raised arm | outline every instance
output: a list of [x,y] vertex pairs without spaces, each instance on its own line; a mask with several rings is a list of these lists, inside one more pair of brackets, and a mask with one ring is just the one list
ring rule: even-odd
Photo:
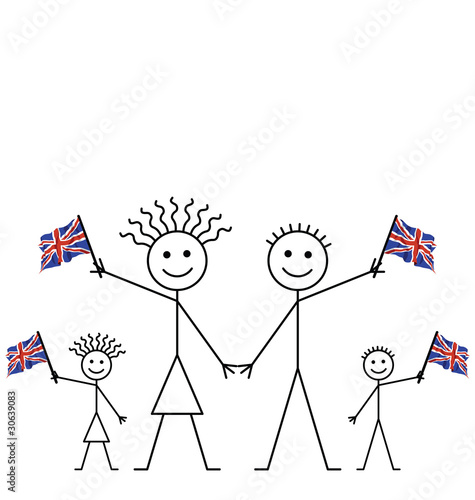
[[95,384],[91,382],[88,382],[80,380],[63,377],[59,376],[56,371],[54,371],[52,372],[52,376],[51,378],[56,381],[58,380],[62,380],[79,383],[83,384],[90,385],[94,386]]
[[225,364],[221,359],[209,342],[188,313],[180,302],[177,302],[180,308],[203,340],[207,346],[214,355],[221,365],[223,369],[224,376],[227,378],[227,372],[235,373],[232,367],[237,367],[237,365]]
[[396,380],[382,383],[380,384],[381,386],[386,385],[413,380],[417,379],[420,382],[423,378],[423,372],[421,371],[415,376]]
[[375,388],[371,393],[365,402],[355,416],[348,417],[348,418],[350,422],[351,423],[355,424],[357,418],[363,409],[369,401],[374,394],[378,387],[375,387]]
[[380,264],[376,265],[376,259],[373,259],[373,262],[369,270],[363,273],[348,279],[319,291],[310,294],[306,296],[301,298],[300,300],[305,300],[309,298],[322,293],[330,290],[342,285],[346,284],[355,280],[371,274],[375,276],[386,271],[379,270]]
[[254,364],[265,350],[273,339],[282,326],[285,322],[296,306],[298,302],[295,302],[288,312],[274,331],[273,333],[261,349],[254,359],[250,364],[240,365],[244,369],[240,373],[244,373],[248,370],[248,378],[250,378]]
[[144,286],[122,277],[112,273],[106,270],[102,262],[102,259],[99,258],[99,264],[96,264],[96,270],[89,271],[91,272],[89,273],[105,274],[125,282],[136,286],[165,298],[175,301],[175,298],[150,288]]
[[126,421],[127,417],[123,416],[120,416],[119,414],[113,406],[99,386],[98,385],[98,389],[104,398],[110,406],[115,413],[119,419],[120,424],[121,424]]

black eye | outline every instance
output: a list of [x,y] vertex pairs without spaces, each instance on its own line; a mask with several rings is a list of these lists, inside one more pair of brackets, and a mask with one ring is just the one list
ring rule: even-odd
[[94,362],[91,358],[90,363],[92,364]]
[[184,257],[186,257],[186,258],[190,256],[191,254],[192,253],[188,250],[185,250],[183,253]]
[[312,253],[310,251],[306,251],[304,255],[304,256],[308,259],[312,257]]
[[286,250],[284,253],[285,256],[287,257],[291,257],[292,253],[290,250]]
[[167,259],[171,256],[171,253],[169,251],[165,251],[163,254],[163,257]]
[[103,364],[105,362],[102,360],[100,360],[100,364]]
[[380,363],[385,364],[386,361],[384,359],[380,361],[382,362]]
[[375,360],[372,360],[371,363],[374,364],[375,364]]

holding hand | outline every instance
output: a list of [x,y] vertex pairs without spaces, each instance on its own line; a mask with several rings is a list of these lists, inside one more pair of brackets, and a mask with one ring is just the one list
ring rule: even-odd
[[376,257],[373,261],[369,272],[372,273],[373,273],[373,277],[377,277],[375,276],[380,273],[385,273],[385,271],[383,270],[379,270],[380,266],[381,266],[381,262],[379,262],[376,266]]
[[238,365],[232,364],[228,364],[222,363],[223,372],[226,379],[228,378],[228,373],[226,372],[230,372],[231,374],[235,374],[235,372],[232,368],[238,367]]
[[248,376],[246,377],[249,379],[251,377],[252,371],[254,364],[254,362],[253,362],[249,364],[247,364],[239,365],[239,367],[243,368],[240,372],[240,374],[242,374],[246,372],[248,372]]
[[101,258],[98,259],[99,262],[94,262],[96,268],[95,270],[91,270],[90,273],[97,273],[101,277],[102,273],[106,274],[106,271]]
[[52,371],[52,375],[51,379],[55,381],[56,385],[58,383],[58,379],[59,377],[57,373],[55,372],[57,371]]

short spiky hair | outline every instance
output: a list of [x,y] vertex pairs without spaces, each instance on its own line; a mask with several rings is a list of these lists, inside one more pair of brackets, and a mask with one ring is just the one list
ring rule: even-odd
[[[119,233],[121,237],[131,236],[135,244],[151,247],[155,241],[165,234],[175,232],[184,232],[194,237],[203,245],[209,242],[217,240],[221,231],[231,232],[232,227],[226,228],[221,227],[217,231],[214,238],[210,238],[203,241],[199,239],[211,232],[211,224],[213,220],[221,220],[222,214],[216,217],[210,217],[207,221],[207,227],[204,228],[200,227],[203,223],[201,213],[206,212],[209,208],[209,204],[196,211],[196,215],[197,221],[191,229],[187,229],[187,226],[190,221],[192,216],[188,210],[194,203],[193,198],[189,203],[185,205],[183,209],[186,219],[181,228],[179,229],[176,215],[179,210],[179,207],[171,196],[170,202],[174,207],[169,217],[171,225],[173,223],[173,229],[170,229],[163,217],[166,211],[164,207],[155,201],[154,205],[161,210],[159,218],[161,229],[154,225],[154,215],[150,212],[145,210],[141,206],[140,213],[148,215],[149,219],[148,224],[150,230],[158,233],[158,237],[144,230],[142,222],[128,219],[130,224],[138,224],[141,235],[152,240],[152,243],[141,242],[137,241],[134,234],[130,232],[125,234]],[[193,234],[195,230],[199,231],[201,230],[198,235]]]
[[364,353],[362,356],[363,359],[366,359],[368,355],[372,353],[373,352],[384,352],[393,358],[394,356],[394,354],[388,349],[384,347],[375,346],[377,347],[373,347],[364,352]]
[[69,348],[69,350],[75,352],[79,357],[84,357],[91,352],[96,351],[102,352],[110,358],[118,357],[120,353],[123,354],[127,351],[119,350],[122,344],[114,344],[115,338],[111,339],[107,342],[108,335],[106,334],[103,338],[99,332],[94,339],[90,333],[88,334],[89,340],[81,336],[80,340],[82,343],[75,341],[74,343],[77,347]]
[[305,233],[315,237],[325,248],[330,247],[331,243],[324,244],[323,241],[326,237],[326,235],[320,236],[322,237],[317,236],[319,228],[312,232],[310,224],[307,227],[307,229],[302,229],[302,224],[298,223],[297,229],[293,229],[292,224],[289,224],[289,230],[285,230],[281,226],[280,229],[282,234],[278,235],[274,232],[271,234],[275,237],[274,241],[266,240],[269,244],[273,245],[278,240],[282,237],[287,234],[294,233]]

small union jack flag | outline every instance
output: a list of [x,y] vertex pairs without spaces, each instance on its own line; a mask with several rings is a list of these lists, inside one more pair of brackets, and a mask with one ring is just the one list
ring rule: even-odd
[[406,262],[412,262],[416,266],[424,267],[434,271],[434,258],[432,253],[436,247],[433,236],[429,234],[424,233],[419,229],[408,226],[405,222],[398,218],[396,218],[384,252],[387,254],[393,254],[401,257]]
[[12,374],[22,372],[26,369],[30,369],[34,364],[47,362],[46,354],[38,333],[26,341],[20,342],[15,346],[8,348],[6,356],[8,360],[8,372],[7,377]]
[[91,253],[82,225],[78,217],[64,227],[55,229],[52,233],[45,234],[41,238],[41,242],[39,246],[43,253],[41,259],[41,272],[45,269],[52,267],[60,266],[62,262],[68,262],[73,258],[81,254],[87,254]]
[[467,361],[469,357],[467,348],[460,346],[455,342],[447,341],[441,334],[436,334],[428,360],[429,363],[436,363],[442,365],[444,369],[449,369],[453,372],[463,374],[467,376]]

